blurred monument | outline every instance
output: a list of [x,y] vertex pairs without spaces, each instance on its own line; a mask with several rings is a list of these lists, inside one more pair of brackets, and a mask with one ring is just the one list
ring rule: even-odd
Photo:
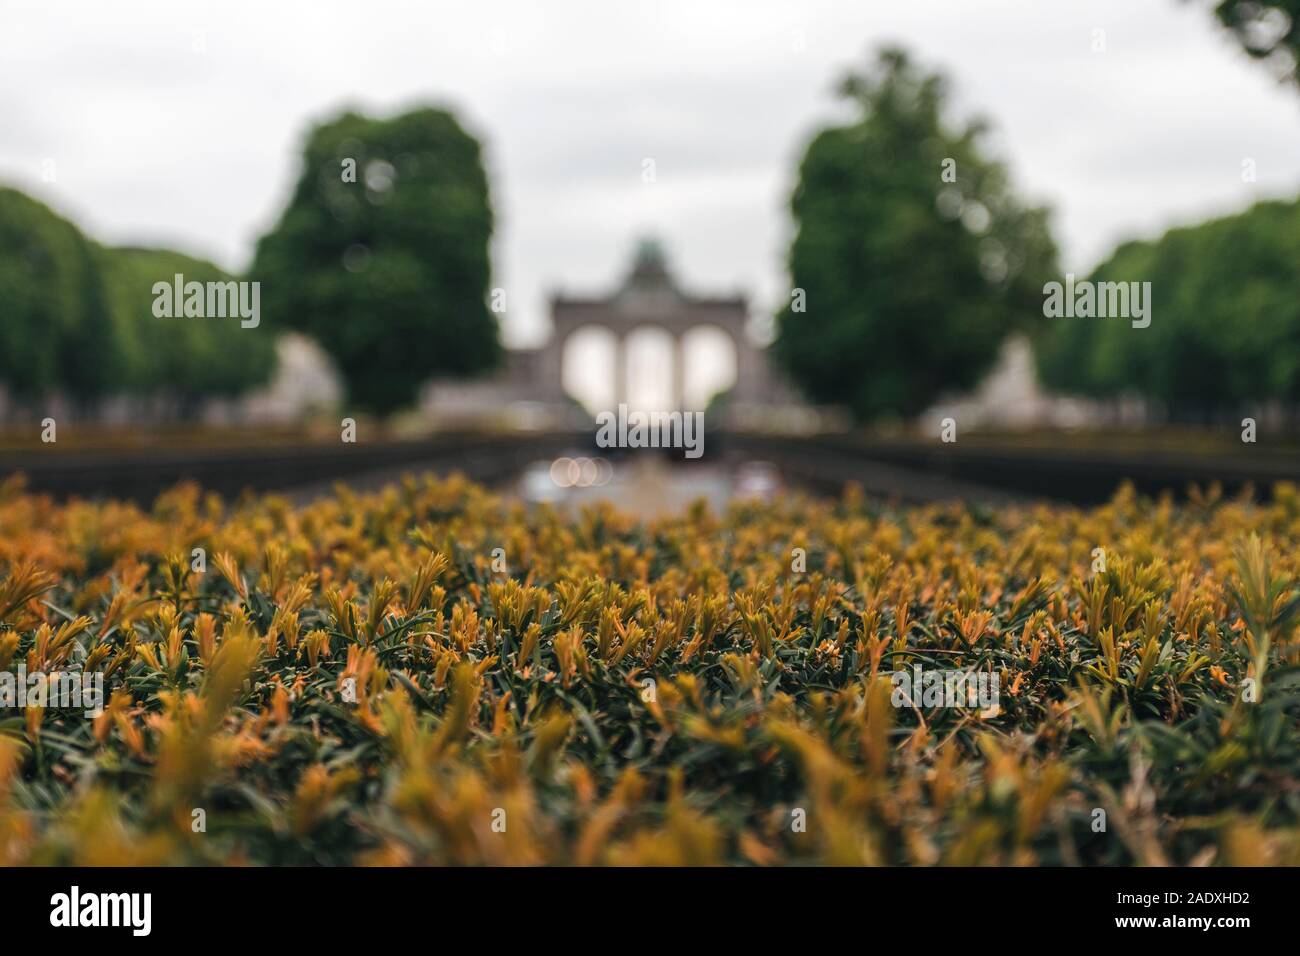
[[613,341],[611,367],[594,371],[609,378],[614,405],[630,403],[630,336],[648,327],[667,334],[673,344],[667,365],[669,410],[688,408],[686,337],[694,330],[708,327],[724,334],[734,354],[735,380],[715,410],[715,422],[740,427],[766,426],[799,430],[816,426],[818,417],[797,395],[771,363],[766,349],[753,343],[747,331],[749,305],[745,295],[715,296],[693,294],[680,286],[669,269],[661,244],[648,238],[639,242],[629,271],[619,287],[604,296],[573,296],[555,292],[550,299],[552,330],[549,340],[539,348],[509,350],[503,370],[488,378],[470,382],[431,383],[424,394],[423,409],[438,421],[469,424],[505,417],[505,424],[568,428],[589,426],[591,417],[565,389],[568,343],[579,332],[595,329]]

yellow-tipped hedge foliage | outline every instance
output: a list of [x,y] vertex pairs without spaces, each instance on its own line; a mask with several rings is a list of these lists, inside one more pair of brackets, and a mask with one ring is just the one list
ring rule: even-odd
[[[1293,629],[1300,564],[1300,496],[1284,486],[1265,504],[1195,495],[1183,505],[1122,494],[1094,511],[1047,506],[985,511],[956,505],[894,510],[860,498],[736,505],[723,517],[699,508],[648,526],[601,506],[573,515],[505,503],[464,480],[409,480],[370,497],[347,491],[299,510],[275,495],[226,503],[186,485],[161,496],[148,512],[120,502],[59,504],[10,483],[0,490],[0,671],[104,673],[104,712],[88,718],[80,708],[0,708],[0,863],[861,864],[1300,863],[1300,648]],[[997,676],[1000,695],[994,707],[936,707],[898,694],[890,674],[919,667]]]

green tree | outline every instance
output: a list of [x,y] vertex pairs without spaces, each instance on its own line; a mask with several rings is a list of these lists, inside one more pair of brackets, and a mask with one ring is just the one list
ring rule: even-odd
[[1300,215],[1300,201],[1259,203],[1243,213],[1169,231],[1156,241],[1124,243],[1088,277],[1095,282],[1151,282],[1151,326],[1140,329],[1118,318],[1044,318],[1036,347],[1041,378],[1052,388],[1100,398],[1131,392],[1162,404],[1173,420],[1205,422],[1235,412],[1252,403],[1271,399],[1300,400]]
[[315,128],[307,138],[301,176],[280,222],[259,243],[251,277],[262,282],[264,312],[315,337],[338,364],[353,403],[384,414],[412,402],[422,381],[436,375],[469,375],[494,367],[501,355],[496,318],[488,308],[492,214],[480,146],[447,111],[422,108],[385,121],[348,113]]
[[268,380],[275,367],[274,335],[267,321],[264,303],[260,325],[244,329],[238,317],[159,317],[154,314],[154,283],[172,283],[178,273],[188,282],[228,282],[233,278],[212,263],[166,249],[100,248],[96,251],[110,305],[115,338],[124,357],[122,391],[134,394],[167,393],[179,398],[186,412],[205,396],[234,396]]
[[984,124],[975,121],[953,130],[943,117],[948,85],[942,76],[922,72],[901,49],[885,49],[869,72],[847,76],[840,90],[860,112],[851,124],[821,130],[806,148],[791,204],[796,231],[788,258],[793,297],[777,317],[776,357],[813,400],[847,405],[860,421],[884,414],[915,414],[947,390],[971,388],[989,368],[1007,332],[1041,311],[1042,286],[1054,270],[1056,254],[1045,209],[1025,206],[1013,196],[1004,166],[982,155]]
[[[1056,318],[1043,317],[1036,320],[1033,336],[1039,375],[1045,386],[1052,391],[1101,400],[1138,392],[1138,377],[1152,371],[1143,368],[1133,347],[1138,336],[1153,337],[1152,328],[1134,329],[1129,319],[1084,317]],[[1105,282],[1126,281],[1136,275],[1151,277],[1156,250],[1154,244],[1134,241],[1119,246],[1110,260],[1079,281]]]
[[58,387],[75,400],[88,401],[104,394],[113,385],[120,370],[120,358],[91,245],[73,225],[39,202],[14,189],[0,187],[0,377],[17,397],[31,400]]
[[1300,58],[1300,0],[1218,0],[1213,9],[1217,19],[1234,34],[1242,47],[1251,57],[1271,63],[1278,75],[1287,77],[1294,82],[1300,82],[1300,72],[1296,69]]

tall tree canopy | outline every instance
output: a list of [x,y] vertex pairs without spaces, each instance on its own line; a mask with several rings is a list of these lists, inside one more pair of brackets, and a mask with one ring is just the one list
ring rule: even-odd
[[1214,7],[1215,15],[1222,24],[1231,30],[1247,53],[1270,64],[1278,76],[1288,78],[1293,82],[1300,83],[1300,71],[1296,68],[1300,60],[1300,0],[1216,0]]
[[163,391],[190,403],[204,396],[232,396],[267,381],[275,367],[275,346],[272,328],[265,320],[255,328],[243,328],[239,317],[159,317],[154,314],[154,283],[171,282],[176,274],[183,275],[186,282],[227,282],[233,279],[213,263],[170,250],[134,248],[99,248],[97,256],[110,303],[115,339],[123,362],[122,391],[139,394]]
[[75,399],[89,400],[101,395],[113,385],[120,369],[119,356],[92,247],[75,226],[29,196],[10,188],[0,188],[0,378],[15,395],[30,399],[58,386]]
[[777,317],[776,355],[797,383],[815,400],[847,405],[860,421],[883,414],[910,414],[921,410],[946,390],[971,388],[990,367],[1008,330],[1041,311],[1042,287],[1054,271],[1056,253],[1045,210],[1024,205],[1012,195],[1005,167],[983,155],[980,142],[985,126],[975,121],[954,129],[945,121],[946,80],[917,68],[902,50],[885,49],[870,71],[845,78],[841,89],[860,114],[851,124],[821,130],[806,148],[791,204],[796,232],[788,257],[793,296]]
[[422,108],[385,121],[348,113],[315,128],[306,141],[302,172],[289,205],[278,224],[259,243],[250,278],[262,281],[264,313],[314,336],[337,362],[354,404],[387,413],[413,401],[422,382],[435,375],[469,375],[492,367],[500,358],[497,321],[488,307],[492,213],[480,146],[447,111]]
[[1201,421],[1236,412],[1249,403],[1272,399],[1300,401],[1300,201],[1268,201],[1236,215],[1171,230],[1156,241],[1124,243],[1088,277],[1097,282],[1151,282],[1151,326],[1139,330],[1122,318],[1043,318],[1036,350],[1041,377],[1049,387],[1105,399],[1128,391],[1162,403],[1174,420]]

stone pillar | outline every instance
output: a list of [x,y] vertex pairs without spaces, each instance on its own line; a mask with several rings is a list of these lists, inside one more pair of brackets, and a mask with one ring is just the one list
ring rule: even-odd
[[615,409],[620,404],[628,402],[628,360],[627,337],[621,332],[611,329],[615,336],[614,343],[613,371],[614,389],[614,396],[613,405]]
[[686,410],[686,399],[685,388],[686,378],[684,336],[676,335],[672,338],[671,361],[672,365],[671,374],[671,393],[669,411]]
[[768,387],[766,371],[766,355],[752,344],[744,334],[733,334],[733,343],[736,354],[736,370],[737,378],[734,394],[737,401],[744,402],[754,402],[763,400]]
[[563,401],[565,394],[563,379],[563,356],[568,330],[556,327],[546,345],[542,347],[542,352],[537,368],[537,374],[540,380],[536,384],[539,397],[547,401]]

